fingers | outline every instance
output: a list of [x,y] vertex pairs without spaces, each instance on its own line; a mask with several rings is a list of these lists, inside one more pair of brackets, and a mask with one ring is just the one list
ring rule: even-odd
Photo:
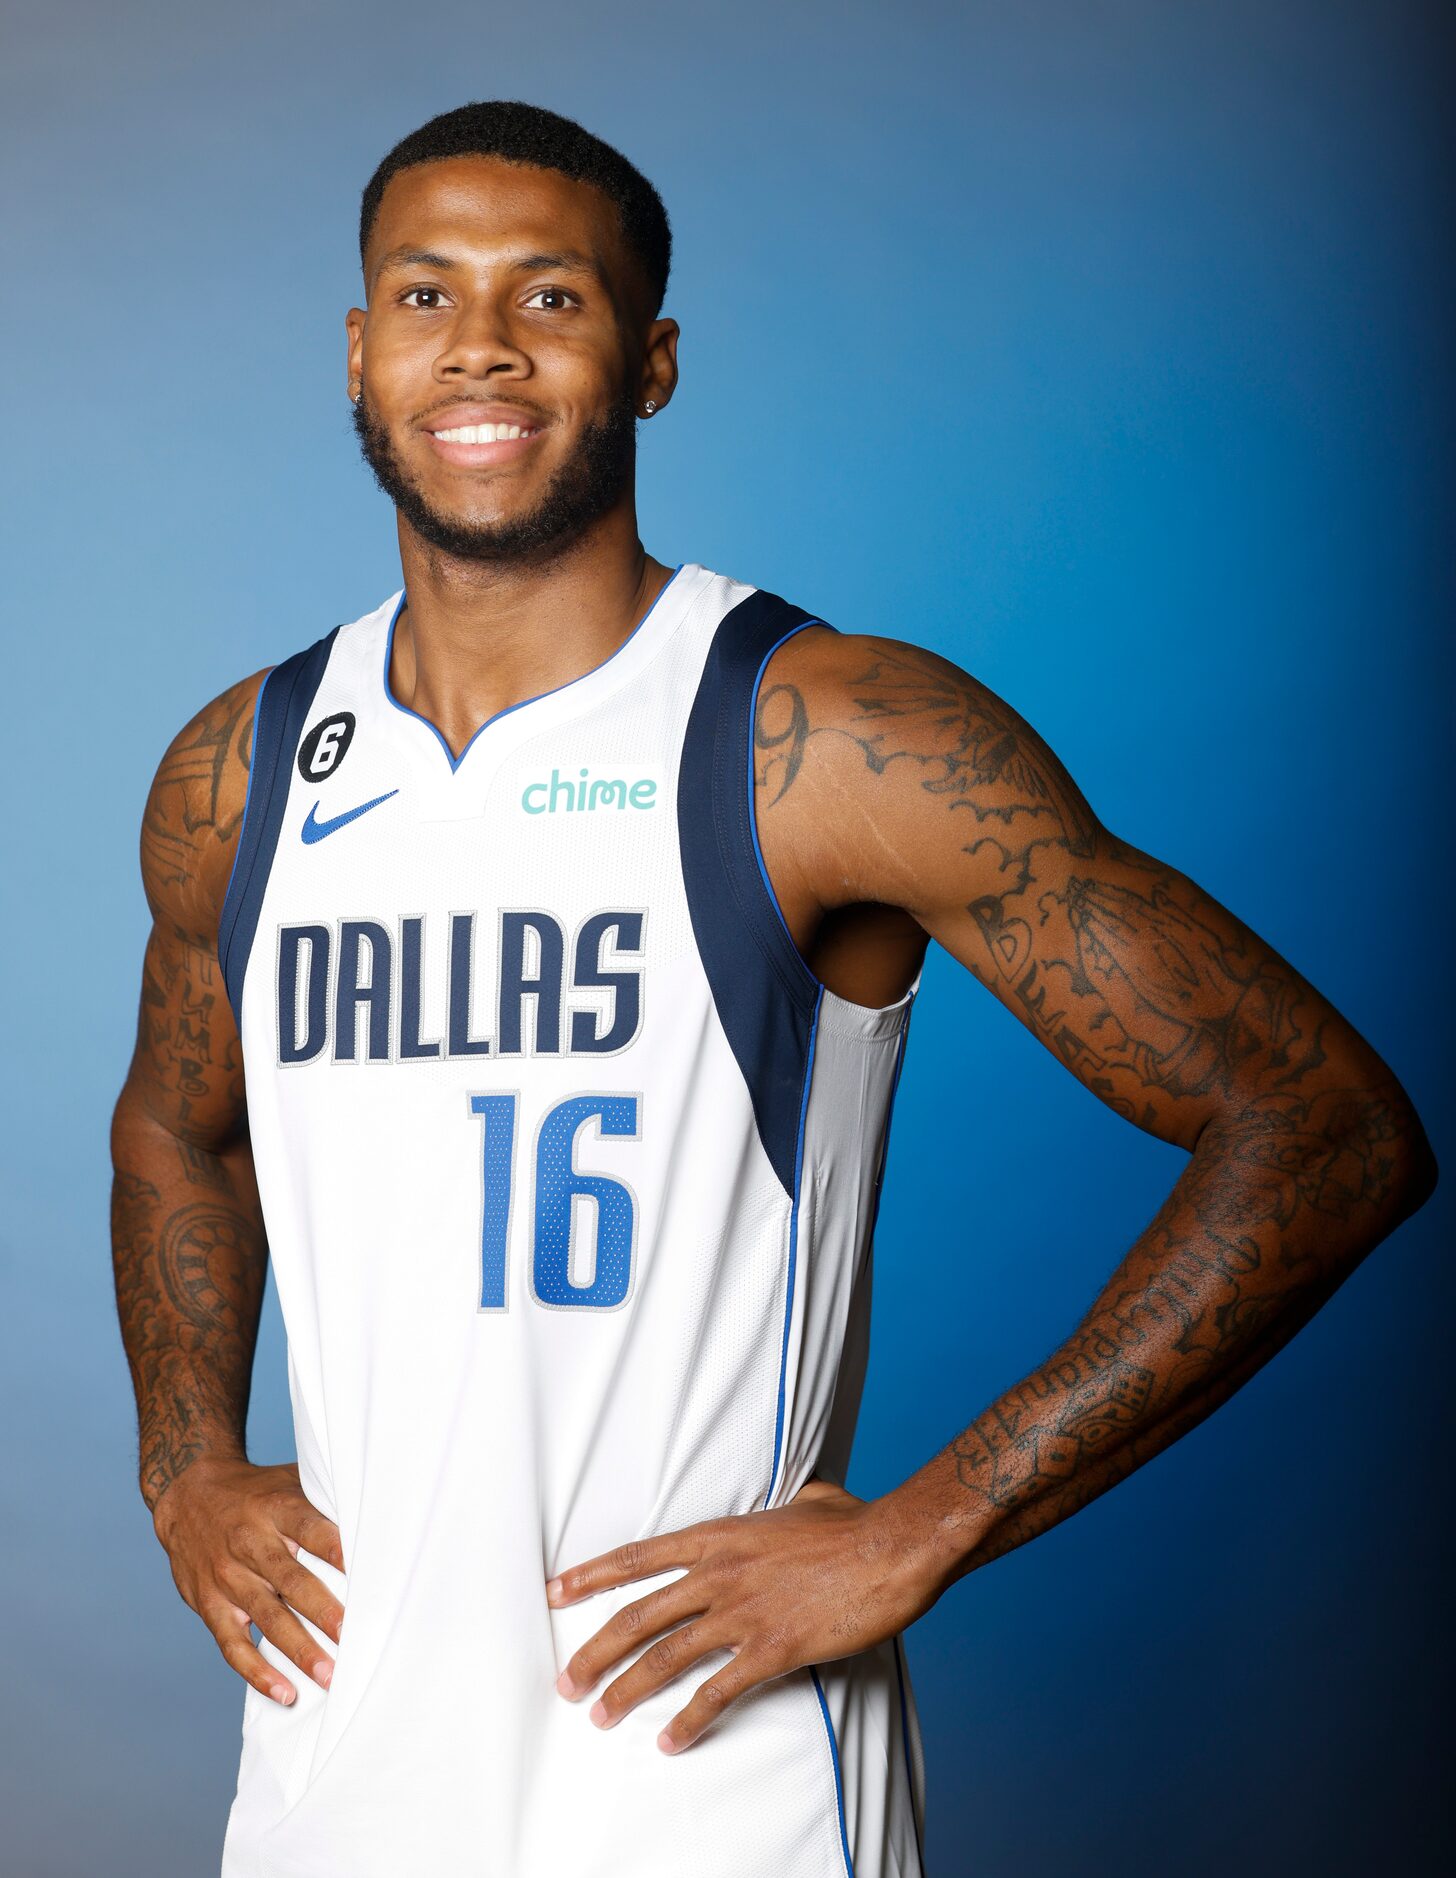
[[556,1684],[559,1691],[570,1698],[591,1688],[605,1671],[644,1638],[702,1612],[704,1599],[695,1589],[684,1590],[691,1580],[682,1578],[624,1607],[569,1658]]
[[658,1735],[658,1745],[664,1752],[675,1753],[692,1744],[722,1713],[727,1706],[748,1690],[784,1672],[782,1667],[744,1651],[735,1656],[733,1661],[702,1684],[690,1702]]
[[[322,1688],[328,1689],[334,1669],[333,1659],[321,1648],[275,1588],[262,1577],[251,1575],[251,1580],[235,1588],[236,1602],[270,1642]],[[279,1673],[270,1669],[271,1681],[277,1682]]]
[[[626,1672],[608,1685],[589,1713],[597,1727],[611,1727],[639,1703],[709,1655],[728,1646],[710,1623],[688,1623],[651,1646]],[[771,1648],[760,1647],[756,1650],[734,1649],[732,1660],[703,1682],[685,1708],[658,1734],[658,1747],[673,1754],[692,1744],[723,1712],[729,1704],[749,1689],[786,1672],[791,1665],[775,1657]]]
[[704,1682],[687,1705],[658,1736],[658,1747],[671,1754],[691,1745],[733,1700],[750,1688],[798,1667],[798,1661],[779,1635],[758,1637],[752,1646],[729,1641],[721,1616],[713,1612],[711,1601],[689,1576],[624,1608],[570,1658],[556,1686],[569,1699],[592,1687],[599,1676],[626,1653],[631,1643],[675,1623],[679,1626],[644,1649],[628,1669],[608,1684],[590,1710],[590,1718],[597,1727],[611,1727],[636,1706],[708,1656],[727,1648],[733,1659]]
[[309,1502],[300,1492],[280,1495],[273,1519],[279,1531],[291,1543],[289,1549],[296,1552],[297,1545],[341,1570],[345,1569],[339,1527]]
[[[298,1546],[283,1534],[281,1510],[273,1511],[274,1531],[266,1525],[251,1524],[235,1528],[229,1535],[231,1556],[222,1570],[242,1573],[242,1582],[248,1583],[255,1575],[338,1644],[345,1608],[317,1575],[298,1560]],[[311,1519],[298,1517],[296,1510],[291,1523],[299,1530],[307,1530]],[[336,1532],[331,1523],[309,1509],[313,1521]]]
[[260,1575],[297,1611],[307,1618],[336,1643],[340,1643],[344,1607],[317,1575],[293,1558],[286,1557],[280,1552],[259,1566]]
[[253,1570],[233,1562],[220,1575],[227,1600],[201,1611],[227,1662],[252,1686],[285,1706],[296,1700],[297,1690],[253,1645],[249,1627],[256,1623],[263,1636],[323,1688],[330,1686],[334,1661],[316,1642],[294,1611],[300,1612],[337,1643],[340,1635],[344,1608],[313,1573],[292,1560],[281,1544]]
[[659,1640],[646,1650],[631,1667],[609,1684],[590,1711],[591,1719],[601,1728],[611,1727],[633,1707],[714,1650],[727,1647],[721,1635],[714,1633],[708,1624],[690,1622]]
[[293,1702],[300,1691],[251,1640],[251,1625],[256,1623],[266,1642],[324,1689],[328,1687],[335,1667],[322,1639],[340,1640],[344,1607],[320,1576],[301,1561],[303,1551],[320,1567],[344,1568],[339,1527],[307,1499],[300,1487],[297,1462],[259,1467],[237,1456],[198,1462],[167,1490],[172,1512],[158,1527],[180,1595],[210,1628],[227,1662],[252,1686],[275,1701]]
[[252,1620],[248,1611],[235,1604],[219,1603],[202,1614],[226,1662],[251,1686],[267,1697],[285,1706],[294,1704],[298,1691],[261,1653],[253,1644],[249,1628]]
[[633,1541],[565,1571],[549,1581],[546,1589],[547,1601],[554,1607],[568,1604],[585,1595],[658,1574],[677,1567],[689,1568],[701,1554],[701,1534],[709,1530],[709,1524],[651,1538]]

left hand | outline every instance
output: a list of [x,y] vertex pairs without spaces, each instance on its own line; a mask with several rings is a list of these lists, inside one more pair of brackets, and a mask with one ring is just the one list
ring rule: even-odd
[[665,1753],[688,1747],[744,1691],[799,1668],[854,1654],[903,1629],[930,1608],[943,1586],[916,1555],[912,1536],[883,1500],[866,1502],[830,1482],[813,1478],[783,1507],[716,1519],[624,1546],[563,1572],[547,1586],[548,1603],[561,1608],[587,1595],[676,1568],[686,1568],[686,1575],[623,1608],[570,1657],[556,1688],[571,1700],[590,1690],[604,1672],[646,1638],[670,1629],[604,1690],[590,1714],[599,1727],[610,1727],[635,1705],[715,1650],[731,1649],[734,1659],[705,1681],[657,1739]]

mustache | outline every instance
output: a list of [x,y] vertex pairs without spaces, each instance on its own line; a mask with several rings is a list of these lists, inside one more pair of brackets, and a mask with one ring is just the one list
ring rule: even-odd
[[[423,424],[429,417],[449,410],[455,406],[488,403],[497,398],[540,419],[543,424],[551,421],[550,414],[538,404],[528,399],[482,390],[472,394],[465,393],[436,402],[408,420],[411,425],[417,427]],[[367,402],[367,390],[363,401]]]
[[[417,427],[430,417],[458,405],[484,403],[496,396],[547,424],[553,421],[551,412],[534,400],[511,394],[487,392],[483,389],[469,393],[462,393],[436,402],[410,416],[405,422],[410,427]],[[629,387],[623,386],[601,414],[586,421],[588,429],[618,420],[628,411],[636,421],[635,401]],[[361,376],[359,401],[350,407],[355,428],[359,429],[367,415],[376,430],[385,428],[372,413],[368,384]]]

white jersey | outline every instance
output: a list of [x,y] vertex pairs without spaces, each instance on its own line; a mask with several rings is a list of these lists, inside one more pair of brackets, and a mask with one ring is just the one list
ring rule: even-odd
[[554,1686],[568,1658],[620,1608],[682,1575],[681,1568],[552,1610],[546,1578],[625,1542],[789,1501],[814,1471],[843,1484],[868,1354],[872,1227],[911,999],[869,1010],[822,987],[794,947],[761,863],[753,817],[752,720],[768,654],[812,618],[775,596],[686,563],[612,658],[576,680],[488,719],[457,760],[433,725],[391,695],[387,668],[402,594],[274,668],[260,693],[246,811],[218,934],[226,986],[241,1029],[252,1145],[283,1319],[301,1486],[340,1529],[346,1572],[301,1553],[347,1610],[340,1645],[307,1626],[337,1664],[326,1692],[265,1639],[260,1648],[299,1688],[291,1707],[247,1689],[240,1772],[222,1859],[225,1878],[922,1878],[923,1760],[901,1638],[775,1679],[737,1699],[689,1749],[666,1755],[656,1735],[731,1653],[716,1651],[602,1731]]

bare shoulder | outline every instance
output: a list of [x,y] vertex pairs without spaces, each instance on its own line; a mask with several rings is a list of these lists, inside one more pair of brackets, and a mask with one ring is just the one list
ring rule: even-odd
[[1067,770],[1030,723],[984,682],[928,648],[883,636],[805,629],[775,652],[760,687],[755,725],[756,804],[768,822],[782,809],[800,825],[801,840],[835,849],[816,869],[845,877],[845,891],[913,907],[924,904],[923,852],[953,851],[967,861],[988,840],[979,870],[1001,871],[1002,851],[1024,853],[1027,843],[1050,840],[1073,853],[1090,853],[1100,833],[1094,813]]
[[236,849],[246,798],[257,699],[268,667],[236,682],[200,709],[173,738],[159,764],[148,795],[141,831],[141,860],[144,885],[156,925],[161,932],[187,943],[215,947],[217,926]]

